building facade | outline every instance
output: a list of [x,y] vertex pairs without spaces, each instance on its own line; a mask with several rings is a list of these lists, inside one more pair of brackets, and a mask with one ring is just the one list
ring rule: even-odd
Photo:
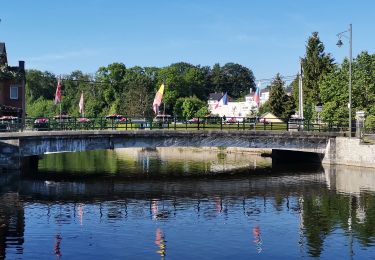
[[5,46],[5,43],[0,43],[0,116],[13,116],[21,118],[25,118],[25,61],[19,61],[18,66],[8,66],[7,54]]
[[[229,118],[234,117],[251,117],[255,115],[258,111],[258,107],[255,101],[254,97],[254,93],[248,94],[250,95],[245,96],[245,102],[237,102],[229,101],[227,105],[220,105],[219,102],[223,94],[213,93],[209,95],[208,105],[209,109],[212,115],[217,115],[221,117],[225,116],[225,117]],[[260,106],[264,104],[269,98],[269,92],[267,89],[263,89],[260,94]]]

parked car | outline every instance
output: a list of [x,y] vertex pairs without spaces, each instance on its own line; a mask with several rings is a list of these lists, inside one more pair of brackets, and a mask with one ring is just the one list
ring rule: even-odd
[[33,124],[33,128],[38,131],[45,131],[49,129],[49,119],[47,118],[39,118],[35,119],[35,120]]
[[171,115],[166,115],[160,114],[158,115],[154,118],[155,123],[156,122],[167,123],[171,123],[173,119]]
[[112,120],[116,123],[124,123],[129,122],[128,118],[125,117],[125,116],[117,114],[113,114],[106,116],[106,119],[108,119]]
[[229,117],[226,119],[226,123],[231,124],[237,123],[237,121],[235,117]]
[[200,121],[199,120],[198,118],[191,118],[193,119],[189,119],[187,122],[190,124],[196,124]]

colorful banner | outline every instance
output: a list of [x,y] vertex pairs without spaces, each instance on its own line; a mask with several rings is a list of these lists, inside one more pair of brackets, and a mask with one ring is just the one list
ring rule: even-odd
[[58,80],[55,96],[55,101],[54,99],[55,104],[61,103],[61,88],[60,79],[58,79]]
[[164,84],[162,84],[159,89],[155,96],[153,104],[153,111],[156,113],[154,114],[158,114],[158,111],[161,104],[164,91]]

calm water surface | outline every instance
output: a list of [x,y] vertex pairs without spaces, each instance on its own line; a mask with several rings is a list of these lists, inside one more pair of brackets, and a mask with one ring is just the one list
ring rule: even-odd
[[282,167],[272,167],[271,159],[247,153],[236,153],[223,150],[213,151],[170,149],[147,150],[124,149],[112,151],[95,151],[72,154],[52,154],[44,156],[38,163],[38,168],[26,167],[21,172],[0,174],[0,258],[13,259],[245,259],[249,258],[266,259],[295,259],[308,258],[331,259],[375,259],[375,171],[349,167],[321,168],[314,165],[290,165]]

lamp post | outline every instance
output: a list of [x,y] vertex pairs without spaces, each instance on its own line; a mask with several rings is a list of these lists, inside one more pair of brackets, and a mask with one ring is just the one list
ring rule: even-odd
[[[349,41],[349,101],[348,105],[349,113],[349,137],[351,137],[351,127],[352,127],[351,123],[352,105],[352,97],[351,93],[352,85],[352,24],[349,24],[349,26],[348,30],[345,31],[337,34],[337,36],[339,39],[336,45],[339,47],[340,47],[344,44],[343,43],[341,40],[342,37],[344,37],[348,39]],[[345,33],[349,33],[349,37],[346,35],[345,34]]]

